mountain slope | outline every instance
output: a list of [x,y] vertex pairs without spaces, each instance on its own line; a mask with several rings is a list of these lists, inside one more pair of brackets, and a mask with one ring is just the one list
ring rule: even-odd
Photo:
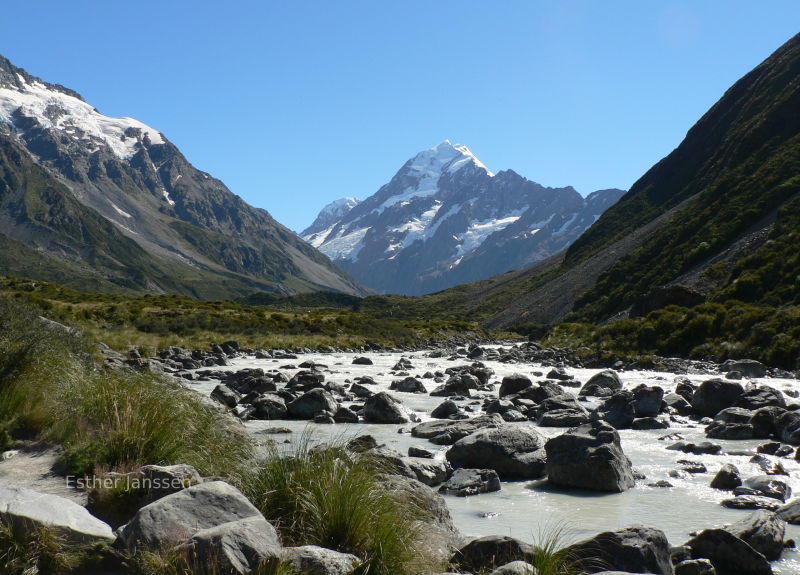
[[337,206],[326,206],[312,226],[302,233],[303,237],[362,283],[380,292],[418,294],[441,290],[459,283],[473,281],[512,269],[526,267],[561,250],[574,240],[624,193],[619,190],[601,190],[583,199],[573,188],[545,188],[509,170],[493,174],[466,146],[444,142],[409,159],[392,179],[372,196],[357,205],[348,205],[338,220],[328,217]]
[[7,247],[0,262],[0,273],[34,269],[30,277],[60,281],[73,275],[76,287],[133,291],[178,292],[201,297],[228,297],[262,290],[286,293],[323,289],[363,294],[361,288],[292,232],[278,223],[264,210],[251,207],[208,174],[195,169],[172,143],[157,131],[133,119],[105,117],[72,90],[39,80],[0,56],[0,222],[0,240],[7,246],[17,242],[37,254],[38,267]]
[[633,302],[645,299],[659,286],[685,284],[712,300],[738,299],[760,304],[778,305],[798,302],[796,247],[800,229],[796,215],[800,205],[800,34],[789,41],[729,89],[687,134],[683,142],[635,183],[629,192],[564,252],[524,271],[506,274],[413,301],[397,302],[408,316],[435,316],[439,309],[481,318],[488,327],[502,327],[520,323],[549,323],[564,319],[596,322],[624,314]]

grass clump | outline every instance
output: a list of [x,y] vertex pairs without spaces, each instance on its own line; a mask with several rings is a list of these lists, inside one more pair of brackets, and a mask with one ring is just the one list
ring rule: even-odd
[[286,545],[303,545],[312,544],[356,555],[362,562],[356,573],[375,575],[400,575],[419,571],[427,560],[416,552],[419,533],[415,520],[420,513],[412,504],[399,502],[381,487],[378,470],[368,456],[351,453],[338,446],[311,448],[307,439],[286,452],[274,445],[268,448],[268,458],[245,480],[243,489],[249,498],[276,527]]

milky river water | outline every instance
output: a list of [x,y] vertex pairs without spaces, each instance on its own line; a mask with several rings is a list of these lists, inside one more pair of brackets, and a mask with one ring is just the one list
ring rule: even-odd
[[[684,441],[698,443],[706,440],[702,425],[691,422],[664,430],[640,431],[620,430],[622,448],[637,469],[647,476],[621,495],[554,489],[544,481],[503,482],[501,491],[464,498],[452,496],[445,497],[455,523],[466,536],[508,535],[532,542],[559,527],[565,530],[567,540],[579,540],[600,532],[639,523],[664,530],[673,546],[688,540],[690,532],[727,524],[741,519],[753,512],[724,508],[719,501],[731,497],[730,493],[709,488],[709,482],[724,463],[736,464],[744,478],[762,473],[749,458],[765,440],[735,441],[713,440],[723,446],[723,451],[750,451],[751,455],[694,455],[664,449],[675,441],[657,439],[669,433],[680,433]],[[413,367],[408,374],[420,377],[423,373],[471,363],[466,357],[455,360],[426,358],[427,351],[399,353],[313,353],[300,355],[296,360],[255,359],[251,357],[231,359],[223,371],[258,367],[267,371],[308,361],[325,364],[326,382],[344,383],[360,376],[372,376],[378,385],[369,387],[374,391],[387,391],[392,380],[403,379],[389,372],[400,357],[410,358]],[[286,427],[294,431],[289,438],[311,433],[315,441],[324,441],[368,434],[405,455],[409,446],[426,447],[442,459],[448,447],[433,445],[426,440],[412,437],[408,432],[415,425],[346,424],[318,425],[304,421],[274,420],[270,421],[249,421],[244,425],[260,440],[285,440],[286,435],[266,435],[257,433],[269,427]],[[643,383],[662,386],[666,391],[674,390],[674,374],[645,371],[626,371],[619,374],[625,389]],[[391,391],[391,395],[399,399],[423,421],[431,420],[430,413],[445,398]],[[484,361],[495,373],[490,382],[499,382],[505,374],[522,373],[535,381],[545,379],[532,374],[550,370],[536,363],[506,364],[494,361]],[[782,560],[772,564],[775,573],[800,575],[800,553],[786,549]],[[675,478],[668,473],[678,468],[678,459],[701,461],[709,472]],[[791,458],[780,458],[790,475],[787,480],[796,496],[800,496],[800,464]],[[783,391],[800,390],[798,380],[770,378],[755,380]],[[567,368],[567,372],[583,383],[600,370]],[[541,428],[529,422],[508,424],[533,427],[544,436],[549,437],[565,432],[564,428]],[[187,382],[190,387],[208,395],[219,381]],[[800,541],[800,526],[788,525],[786,537]],[[368,356],[374,365],[352,365],[353,357]],[[660,480],[670,481],[672,488],[646,486]],[[688,374],[691,381],[698,383],[712,376]],[[474,401],[475,415],[479,415],[483,397]],[[429,392],[437,385],[429,378],[424,381]],[[299,369],[280,369],[290,377]],[[577,389],[566,389],[575,394]]]

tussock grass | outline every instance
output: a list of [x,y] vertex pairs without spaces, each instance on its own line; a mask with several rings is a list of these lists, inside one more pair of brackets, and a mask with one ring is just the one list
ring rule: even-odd
[[0,519],[0,565],[5,575],[57,575],[70,572],[78,563],[78,556],[76,551],[70,552],[63,538],[54,530],[29,522]]
[[274,444],[268,448],[267,460],[243,481],[243,489],[250,499],[278,529],[286,545],[312,544],[354,554],[363,561],[356,573],[374,575],[399,575],[421,571],[428,558],[419,556],[416,542],[420,534],[414,520],[419,514],[412,504],[398,502],[380,486],[379,470],[369,458],[348,452],[340,446],[311,447],[307,437],[287,451]]

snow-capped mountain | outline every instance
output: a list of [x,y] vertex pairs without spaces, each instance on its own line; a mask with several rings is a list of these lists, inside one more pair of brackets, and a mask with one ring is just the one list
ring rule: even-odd
[[321,289],[363,294],[362,289],[321,254],[262,210],[246,204],[220,181],[192,166],[175,146],[157,130],[132,118],[108,118],[73,90],[38,79],[0,56],[0,272],[59,282],[93,290],[177,292],[204,297],[224,297],[264,290],[288,293]]
[[360,202],[356,197],[346,197],[334,201],[325,206],[320,212],[312,224],[300,234],[304,237],[325,230],[340,220]]
[[564,249],[625,193],[621,190],[599,190],[584,198],[572,188],[546,188],[509,170],[493,173],[465,146],[445,140],[437,146],[421,152],[408,161],[391,180],[373,195],[349,209],[335,222],[322,213],[301,235],[364,285],[383,293],[421,294],[440,290],[460,283],[479,280],[498,273],[529,266]]

